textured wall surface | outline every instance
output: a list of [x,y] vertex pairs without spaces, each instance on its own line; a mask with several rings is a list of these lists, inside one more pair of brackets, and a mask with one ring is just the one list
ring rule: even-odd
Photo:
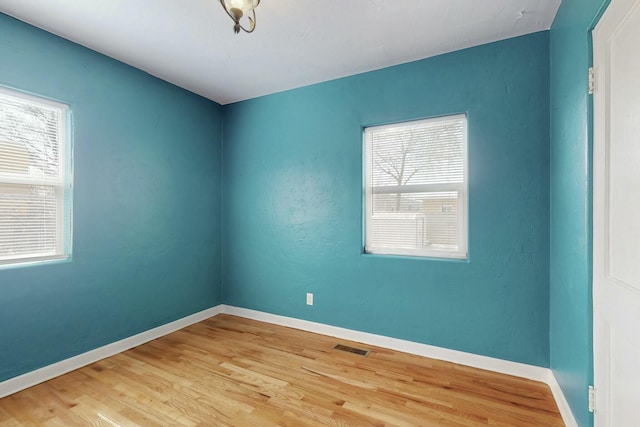
[[592,417],[588,412],[588,385],[592,383],[593,376],[592,337],[592,298],[591,277],[592,273],[591,206],[591,165],[590,98],[587,92],[587,71],[590,64],[591,52],[589,31],[599,10],[608,2],[604,0],[563,0],[551,31],[551,204],[550,291],[550,348],[551,366],[581,427],[592,425]]
[[70,104],[74,120],[75,176],[73,224],[74,248],[73,261],[64,263],[0,270],[0,381],[208,308],[221,303],[220,264],[221,106],[152,77],[142,72],[0,14],[0,84],[52,98]]
[[[74,261],[26,268],[0,270],[0,381],[224,302],[239,306],[542,366],[552,365],[582,426],[591,422],[585,410],[586,386],[591,379],[590,274],[590,216],[588,99],[584,90],[589,53],[587,28],[604,0],[565,0],[551,33],[552,111],[549,115],[549,33],[540,33],[222,107],[129,67],[0,14],[0,84],[70,103],[75,122]],[[362,255],[362,127],[461,112],[469,114],[469,261]],[[551,292],[549,296],[549,116],[552,120]],[[220,218],[222,116],[225,127],[224,218]],[[221,220],[225,239],[224,272],[221,266]],[[305,292],[315,292],[315,306],[305,306]]]
[[[228,304],[541,366],[549,366],[548,334],[549,330],[549,33],[544,32],[226,106],[224,112],[224,301]],[[469,261],[460,261],[362,255],[362,127],[461,112],[468,113],[469,147]],[[315,293],[315,306],[305,306],[305,292]]]

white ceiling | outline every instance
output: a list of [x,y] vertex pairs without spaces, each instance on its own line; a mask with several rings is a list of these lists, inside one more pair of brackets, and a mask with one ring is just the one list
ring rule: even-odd
[[222,104],[238,101],[428,57],[451,51],[543,30],[550,28],[561,0],[263,0],[256,10],[256,32],[233,34],[233,23],[216,0],[0,0],[0,11],[121,61]]

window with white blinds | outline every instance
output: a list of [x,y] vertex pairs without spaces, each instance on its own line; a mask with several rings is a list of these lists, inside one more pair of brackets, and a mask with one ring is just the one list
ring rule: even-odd
[[458,115],[389,125],[365,128],[364,132],[365,170],[365,252],[370,253],[452,258],[467,258],[467,136],[466,115]]
[[70,254],[71,202],[70,144],[67,136],[68,106],[3,88],[0,88],[0,265],[68,258]]

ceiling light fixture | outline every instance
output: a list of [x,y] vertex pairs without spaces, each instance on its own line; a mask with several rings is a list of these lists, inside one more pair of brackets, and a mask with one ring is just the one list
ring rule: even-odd
[[[248,33],[254,32],[256,21],[255,9],[259,4],[261,0],[220,0],[221,5],[234,22],[234,33],[239,33],[240,29]],[[246,17],[249,23],[249,29],[245,28],[241,23],[242,17]],[[250,13],[253,16],[249,16]]]

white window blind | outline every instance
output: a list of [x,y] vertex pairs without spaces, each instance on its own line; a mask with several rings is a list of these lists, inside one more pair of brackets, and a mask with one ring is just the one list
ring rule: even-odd
[[68,106],[51,101],[0,88],[0,265],[69,257],[70,251],[70,173],[67,160],[68,144],[66,133]]
[[368,128],[364,129],[365,162],[365,253],[409,255],[454,258],[467,258],[467,198],[466,157],[467,135],[465,114]]

